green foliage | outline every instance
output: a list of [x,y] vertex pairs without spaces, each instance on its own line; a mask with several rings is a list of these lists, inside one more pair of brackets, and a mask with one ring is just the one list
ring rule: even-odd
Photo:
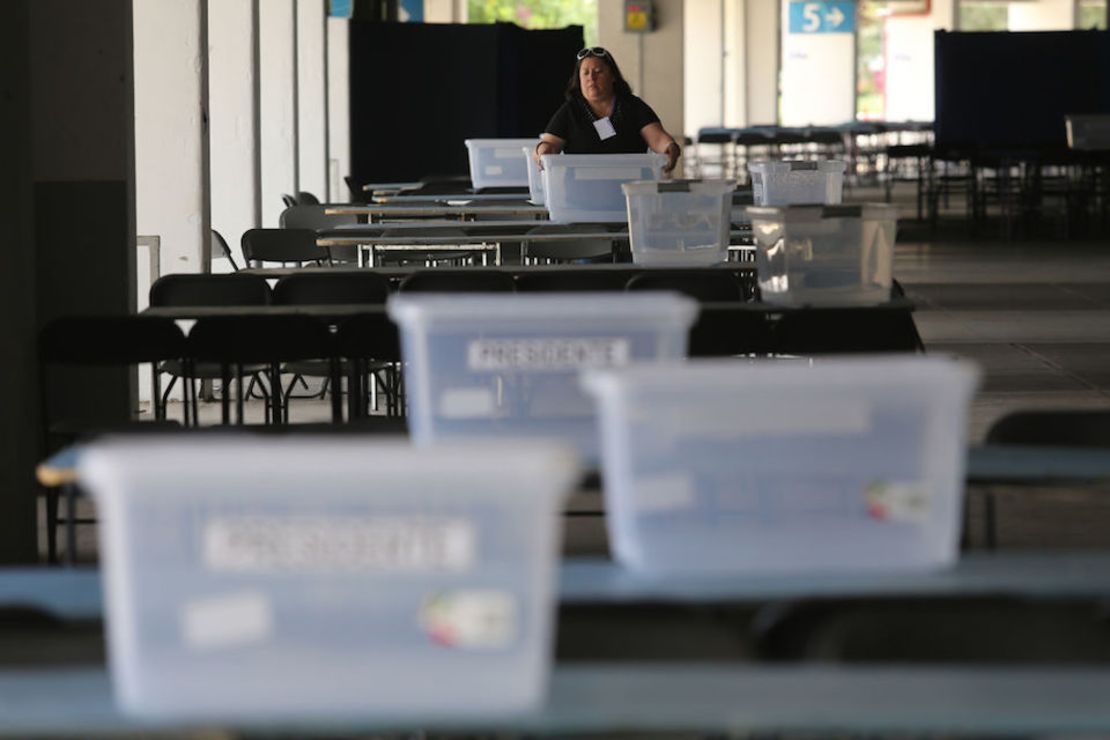
[[468,10],[470,23],[511,22],[528,29],[554,29],[574,25],[583,26],[587,45],[595,45],[597,41],[597,0],[469,0]]
[[1107,30],[1107,0],[1081,0],[1078,10],[1077,28],[1085,30],[1094,29]]
[[1008,4],[1000,2],[973,2],[964,0],[958,4],[958,30],[963,31],[1008,31]]

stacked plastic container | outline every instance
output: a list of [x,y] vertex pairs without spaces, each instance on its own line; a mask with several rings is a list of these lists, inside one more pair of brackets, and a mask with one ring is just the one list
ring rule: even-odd
[[913,357],[896,359],[866,359],[746,364],[735,361],[694,361],[684,365],[640,367],[590,373],[584,382],[600,403],[607,517],[611,547],[622,564],[647,572],[812,573],[936,568],[955,562],[962,506],[967,410],[977,374],[968,365],[944,359]]
[[626,197],[631,251],[634,263],[649,266],[699,266],[727,261],[731,221],[731,196],[736,184],[725,180],[683,180],[679,181],[654,181],[624,183],[622,188]]
[[618,154],[596,155],[542,155],[545,202],[552,221],[560,223],[591,222],[625,223],[627,216],[627,207],[621,187],[624,183],[640,180],[659,180],[668,157],[657,154]]
[[129,712],[158,717],[276,721],[284,717],[391,716],[515,712],[534,707],[543,699],[550,661],[561,501],[580,474],[573,453],[564,447],[506,441],[496,447],[464,445],[417,450],[407,444],[346,439],[247,440],[243,436],[199,439],[182,436],[155,441],[103,442],[83,455],[79,474],[99,504],[112,677],[118,702]]
[[884,204],[868,204],[857,206],[805,206],[749,208],[756,251],[758,279],[763,302],[790,306],[813,305],[872,305],[889,301],[892,282],[892,270],[898,211],[896,206]]
[[840,160],[818,161],[758,161],[747,164],[751,175],[754,205],[781,206],[797,204],[841,204],[844,172],[846,168],[845,162]]
[[400,328],[408,399],[410,433],[416,442],[426,444],[446,440],[488,438],[556,438],[574,444],[586,460],[594,462],[599,458],[595,404],[580,389],[579,370],[619,367],[632,363],[682,359],[686,354],[687,334],[697,312],[696,302],[676,294],[647,292],[632,294],[401,294],[391,297],[386,309]]
[[468,150],[471,180],[473,188],[477,190],[494,187],[528,187],[527,162],[521,156],[521,147],[535,147],[539,141],[538,137],[531,139],[469,139],[464,141]]

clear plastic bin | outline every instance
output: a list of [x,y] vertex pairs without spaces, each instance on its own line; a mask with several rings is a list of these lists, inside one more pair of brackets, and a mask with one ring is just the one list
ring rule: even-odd
[[1068,148],[1076,150],[1101,151],[1110,151],[1110,115],[1104,114],[1092,114],[1090,115],[1071,115],[1065,117]]
[[536,205],[544,205],[545,201],[544,194],[542,173],[533,157],[534,147],[524,147],[523,152],[526,159],[526,164],[528,177],[529,197],[530,202]]
[[596,155],[542,155],[545,199],[551,220],[558,223],[599,222],[625,223],[627,218],[627,204],[620,186],[627,182],[642,180],[660,180],[668,157],[658,154],[620,154]]
[[706,265],[727,261],[731,225],[731,196],[736,183],[726,180],[683,180],[679,181],[640,181],[622,184],[626,196],[631,250],[634,263],[645,265]]
[[94,445],[80,460],[80,477],[98,503],[112,681],[122,709],[145,716],[273,721],[294,717],[387,716],[513,712],[541,704],[549,671],[561,504],[580,474],[572,451],[564,445],[506,442],[500,446],[450,445],[420,451],[407,442],[336,437],[272,438],[161,436],[156,440],[116,440]]
[[821,204],[832,205],[841,203],[844,172],[846,168],[845,162],[840,160],[818,161],[756,161],[748,164],[753,190],[753,201],[755,205],[772,206],[803,204]]
[[539,137],[531,139],[469,139],[464,141],[468,150],[471,180],[474,191],[492,187],[528,187],[527,161],[521,157],[521,147],[535,147],[539,141]]
[[796,362],[715,360],[591,372],[583,380],[600,404],[607,519],[611,546],[621,563],[639,570],[655,572],[810,573],[927,568],[949,565],[957,556],[963,496],[967,413],[977,374],[970,364],[937,358],[907,357]]
[[758,278],[763,302],[786,305],[872,305],[889,301],[892,281],[893,249],[896,235],[898,208],[884,203],[854,206],[824,206],[754,207],[748,209],[756,248]]
[[582,391],[578,381],[579,369],[621,366],[634,361],[673,360],[686,356],[688,330],[697,314],[697,303],[674,293],[641,293],[491,294],[392,295],[386,308],[401,330],[410,433],[415,441],[425,444],[449,439],[555,437],[574,444],[589,464],[599,459],[595,404]]

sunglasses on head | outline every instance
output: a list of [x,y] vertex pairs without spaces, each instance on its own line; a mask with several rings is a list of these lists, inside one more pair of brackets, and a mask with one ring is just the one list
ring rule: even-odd
[[609,54],[605,48],[601,47],[588,47],[580,50],[577,54],[577,60],[582,60],[589,56],[600,57],[607,57]]

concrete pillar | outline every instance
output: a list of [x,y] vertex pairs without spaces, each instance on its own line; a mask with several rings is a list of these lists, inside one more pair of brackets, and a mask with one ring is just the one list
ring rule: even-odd
[[780,13],[781,5],[773,0],[744,0],[744,65],[746,100],[746,125],[775,124],[779,118]]
[[325,0],[296,0],[297,18],[297,62],[299,158],[299,190],[311,192],[323,201],[327,201],[327,155],[325,141],[325,83],[324,66]]
[[328,134],[329,200],[333,202],[350,201],[351,195],[343,179],[350,174],[349,77],[349,55],[348,18],[328,18],[326,26],[328,51],[327,87],[328,91]]
[[1009,31],[1045,31],[1072,30],[1075,26],[1075,0],[1024,0],[1020,2],[1009,2]]
[[297,189],[296,116],[294,102],[294,0],[259,0],[260,65],[261,159],[262,227],[277,228],[283,206],[281,194],[293,194]]
[[723,18],[726,0],[702,0],[684,3],[684,81],[684,107],[683,116],[687,135],[694,139],[699,129],[724,125],[726,96],[724,66],[725,55]]
[[[135,305],[132,31],[131,0],[105,0],[95,3],[60,0],[12,0],[0,4],[0,58],[3,62],[0,115],[0,207],[7,235],[0,253],[0,295],[5,317],[0,327],[6,405],[0,417],[0,563],[33,562],[37,556],[33,469],[43,454],[35,336],[47,320],[63,314],[124,314]],[[48,390],[58,412],[105,419],[126,418],[132,409],[133,387],[127,372],[74,373],[49,384]]]
[[40,420],[37,413],[38,385],[35,355],[35,335],[37,320],[32,141],[30,41],[29,37],[31,0],[11,0],[0,5],[0,98],[0,159],[0,215],[6,234],[0,254],[0,303],[5,319],[0,324],[0,353],[5,358],[0,375],[6,392],[5,409],[0,415],[0,564],[33,562],[36,557],[35,488],[33,471],[40,454]]
[[[665,129],[680,139],[685,130],[684,107],[684,73],[683,69],[684,47],[684,0],[657,0],[655,4],[656,12],[656,30],[649,33],[629,33],[624,31],[623,3],[608,1],[598,2],[598,28],[599,44],[611,51],[636,95],[644,99],[659,115]],[[568,61],[568,74],[572,68],[573,59]]]

